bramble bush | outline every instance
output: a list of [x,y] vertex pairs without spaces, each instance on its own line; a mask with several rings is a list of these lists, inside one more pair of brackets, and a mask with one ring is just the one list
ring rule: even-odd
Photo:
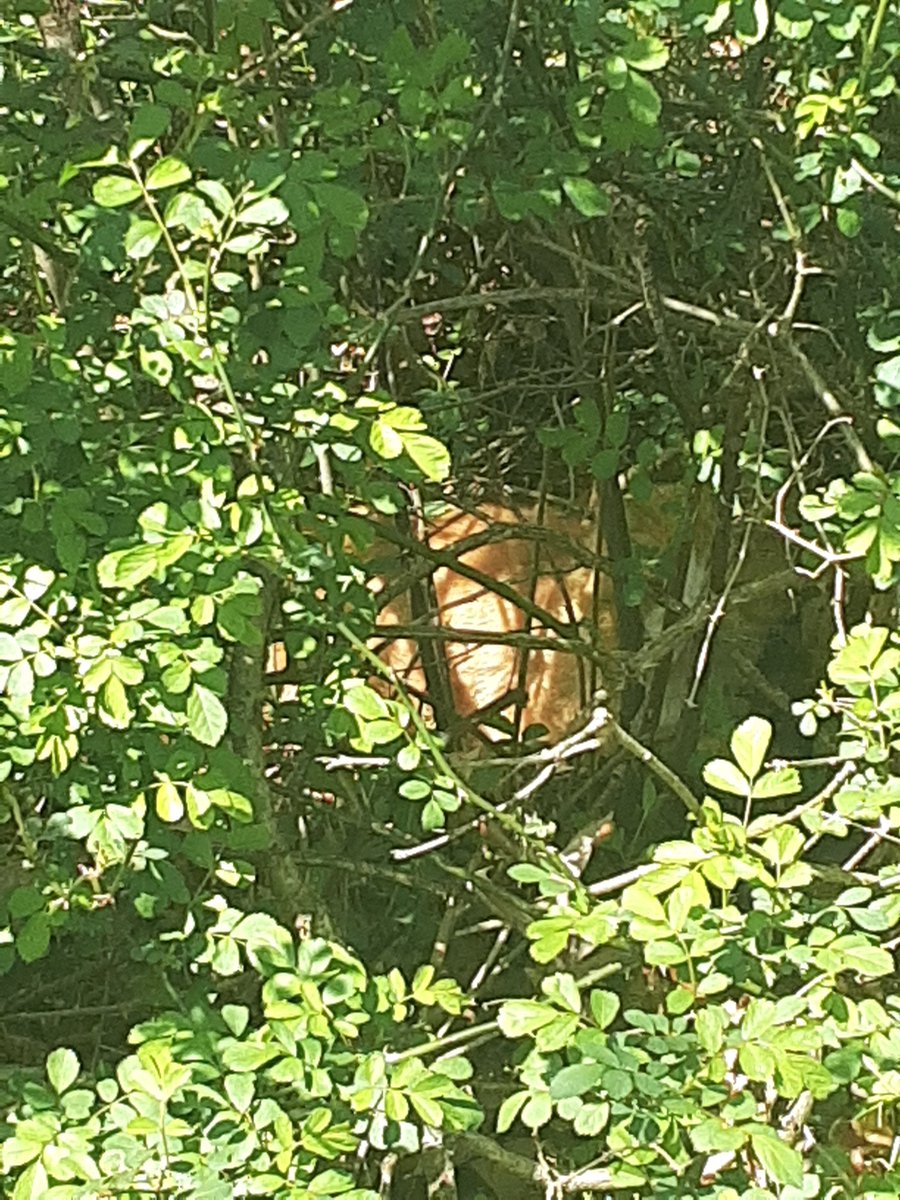
[[[900,323],[897,295],[896,9],[884,0],[596,3],[221,0],[80,6],[71,0],[0,5],[0,977],[0,1194],[18,1200],[121,1196],[499,1199],[526,1196],[888,1197],[898,1195],[897,790]],[[382,689],[372,648],[378,539],[391,538],[405,578],[423,576],[421,546],[394,522],[440,493],[463,497],[505,485],[577,501],[600,492],[622,652],[606,656],[585,629],[558,647],[622,672],[627,703],[598,703],[566,747],[525,746],[473,760],[426,722],[403,688]],[[652,502],[675,480],[684,499],[671,543],[652,556],[631,546],[624,499]],[[585,751],[601,733],[618,754],[598,765]]]

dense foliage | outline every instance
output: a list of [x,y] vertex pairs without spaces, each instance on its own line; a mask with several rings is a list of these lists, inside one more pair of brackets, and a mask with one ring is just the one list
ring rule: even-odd
[[[900,308],[896,246],[900,169],[895,76],[900,20],[889,0],[636,0],[620,8],[589,0],[145,0],[0,4],[0,833],[0,1194],[22,1200],[119,1196],[505,1199],[588,1195],[805,1198],[898,1196],[900,719],[900,416]],[[421,713],[370,648],[386,539],[408,584],[440,562],[415,538],[415,511],[434,497],[530,496],[534,507],[598,512],[621,649],[607,651],[585,627],[556,632],[606,686],[565,743],[510,735],[479,756]],[[663,532],[646,545],[628,521],[635,505],[655,506]]]

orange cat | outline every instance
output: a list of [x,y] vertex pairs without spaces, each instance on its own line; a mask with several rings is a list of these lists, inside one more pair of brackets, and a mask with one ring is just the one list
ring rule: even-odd
[[[432,610],[415,618],[410,591],[389,600],[382,608],[377,625],[386,632],[394,625],[406,630],[432,627],[431,675],[424,667],[420,643],[408,636],[379,641],[378,652],[415,694],[427,698],[434,674],[443,675],[456,717],[469,718],[489,710],[524,729],[531,725],[545,726],[553,740],[569,732],[599,686],[615,687],[609,672],[597,671],[596,659],[618,647],[612,581],[597,568],[595,521],[582,521],[547,505],[539,525],[534,510],[518,511],[495,504],[482,504],[475,513],[450,507],[427,525],[427,546],[434,552],[452,552],[471,576],[445,563],[435,566],[431,586]],[[642,505],[628,511],[633,536],[638,543],[666,541],[659,512]],[[506,734],[490,724],[481,724],[483,734],[495,740]],[[434,637],[444,631],[459,633],[459,638]],[[506,641],[491,641],[491,635],[514,635]],[[472,539],[476,544],[460,553],[458,548]],[[590,645],[597,651],[593,661],[585,652]]]
[[[582,520],[549,503],[538,518],[536,511],[486,503],[471,511],[448,505],[426,524],[419,551],[407,540],[405,557],[388,533],[366,556],[372,561],[384,559],[393,566],[369,582],[376,595],[385,594],[372,647],[418,701],[429,718],[446,729],[464,722],[492,741],[520,733],[530,726],[543,726],[554,742],[572,730],[588,708],[592,696],[601,686],[614,695],[619,685],[612,653],[618,649],[613,584],[596,552],[596,520]],[[637,545],[660,546],[670,537],[672,523],[656,494],[653,504],[628,504],[630,534]],[[287,666],[283,642],[270,646],[268,672],[279,672]],[[397,593],[403,571],[418,571],[422,583]]]

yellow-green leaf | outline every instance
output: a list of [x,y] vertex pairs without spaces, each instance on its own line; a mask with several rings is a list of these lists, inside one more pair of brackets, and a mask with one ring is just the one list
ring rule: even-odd
[[124,243],[125,250],[128,257],[136,261],[147,258],[156,247],[162,235],[162,231],[156,222],[148,219],[134,219],[125,236]]
[[146,186],[149,191],[153,191],[178,185],[188,181],[191,177],[191,172],[189,167],[179,159],[167,156],[161,159],[151,167],[146,179]]
[[106,208],[120,207],[133,202],[141,195],[140,185],[134,180],[126,176],[116,175],[106,175],[95,181],[92,190],[92,195],[97,204]]
[[171,781],[165,780],[157,788],[155,800],[155,807],[157,815],[163,822],[170,823],[177,822],[182,818],[184,811],[184,806],[177,788]]
[[408,455],[427,479],[433,482],[442,482],[449,476],[451,462],[450,455],[443,443],[428,435],[415,432],[408,432],[403,435],[403,445]]
[[97,567],[98,580],[101,586],[107,588],[119,587],[133,588],[163,568],[174,564],[192,547],[194,539],[192,534],[179,534],[163,542],[143,544],[123,550],[114,551],[102,557]]
[[210,689],[199,683],[195,682],[188,697],[187,708],[188,728],[196,740],[208,746],[216,746],[221,740],[227,728],[227,713],[221,701]]
[[761,768],[772,737],[772,726],[767,720],[751,715],[735,731],[731,740],[731,752],[736,762],[745,776],[751,780],[757,776]]
[[118,676],[111,674],[100,690],[99,699],[100,714],[105,723],[115,728],[123,729],[129,726],[134,715],[129,705],[125,688]]
[[703,770],[703,777],[705,784],[730,794],[744,797],[748,794],[750,783],[733,762],[723,759],[715,759],[706,764]]

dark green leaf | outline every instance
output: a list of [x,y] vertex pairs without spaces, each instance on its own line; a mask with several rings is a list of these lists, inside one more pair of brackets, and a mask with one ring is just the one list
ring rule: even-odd
[[36,912],[30,916],[22,928],[16,933],[15,942],[17,953],[24,963],[32,963],[46,954],[50,943],[50,920],[48,914],[44,912]]

